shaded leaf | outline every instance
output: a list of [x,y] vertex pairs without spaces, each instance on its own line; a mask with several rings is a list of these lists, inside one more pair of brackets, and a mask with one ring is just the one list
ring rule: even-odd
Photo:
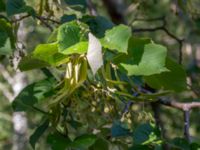
[[[1,43],[4,44],[1,48],[0,46],[0,55],[10,55],[12,52],[11,43],[10,45],[10,41],[7,37],[7,41],[6,39],[5,43]],[[0,42],[4,40],[5,39],[1,39],[4,38],[2,34],[0,33],[1,38],[0,36]],[[2,36],[1,37],[1,35],[2,35]]]
[[114,122],[111,129],[111,133],[112,137],[117,137],[126,136],[130,136],[131,134],[130,130],[124,127],[121,122]]
[[187,142],[188,141],[182,138],[175,138],[169,142],[170,146],[173,148],[177,148],[181,150],[192,150],[190,148],[190,144]]
[[76,19],[76,15],[72,14],[73,15],[66,15],[66,14],[62,16],[60,20],[61,20],[61,23],[63,23],[72,21]]
[[102,138],[98,138],[95,142],[94,145],[91,146],[89,150],[109,150],[109,142],[106,140]]
[[51,133],[53,134],[49,134],[47,138],[47,142],[51,147],[52,150],[66,150],[67,147],[69,147],[69,145],[71,142],[69,138],[68,137],[64,137],[64,136],[58,133]]
[[33,149],[35,149],[35,146],[38,141],[40,138],[44,133],[48,127],[49,125],[49,120],[45,120],[34,132],[30,137],[29,141]]
[[94,144],[97,138],[95,135],[84,135],[77,137],[70,145],[70,147],[74,148],[83,149],[87,149]]
[[87,5],[86,0],[64,0],[67,5],[71,7],[69,8],[72,8],[74,10],[79,11],[83,13],[86,11]]
[[81,5],[86,6],[87,4],[86,5],[86,0],[63,0],[69,5]]
[[54,85],[55,85],[56,81],[54,79],[48,78],[49,79],[42,80],[40,81],[29,85],[22,90],[14,100],[12,104],[14,111],[21,111],[32,110],[34,105],[41,101],[42,99],[46,98],[45,92],[46,93],[52,90]]
[[155,128],[155,126],[151,124],[147,123],[146,124],[142,124],[138,127],[135,130],[133,134],[133,139],[134,145],[145,144],[149,144],[153,142],[155,143],[155,141],[159,140],[160,136],[160,134],[159,129]]
[[[6,42],[7,43],[10,43],[10,46],[7,45],[7,49],[9,47],[14,48],[15,48],[15,35],[14,37],[12,26],[10,22],[7,22],[9,21],[3,18],[0,18],[0,49],[1,47],[5,47]],[[8,49],[6,50],[8,51],[12,51]],[[9,39],[9,41],[6,40]]]
[[115,25],[112,22],[105,18],[101,16],[85,16],[80,20],[82,21],[88,25],[93,35],[94,34],[96,37],[101,38],[105,35],[105,31],[112,28]]
[[6,11],[5,10],[6,7],[4,1],[2,0],[0,0],[0,12]]
[[[6,32],[0,30],[0,48],[4,46],[7,40],[8,36]],[[1,50],[0,53],[2,53]]]
[[11,16],[17,14],[26,12],[30,14],[35,15],[34,9],[32,7],[25,5],[27,4],[23,1],[25,0],[7,0],[6,5],[6,11],[8,16]]
[[159,89],[164,88],[166,90],[172,90],[178,92],[185,90],[186,90],[187,85],[186,82],[186,74],[182,66],[178,64],[174,61],[169,58],[167,58],[166,65],[167,69],[171,70],[170,71],[161,73],[162,74],[151,75],[153,76],[148,76],[144,77],[146,83],[150,86],[156,89]]
[[20,62],[19,61],[18,67],[21,71],[25,71],[35,69],[42,68],[50,66],[47,62],[41,60],[33,57],[31,56],[25,56],[27,57],[23,57]]
[[134,145],[136,146],[132,146],[132,147],[128,149],[131,150],[153,150],[155,149],[147,145]]
[[190,149],[193,150],[200,150],[200,144],[196,143],[191,143],[190,145]]

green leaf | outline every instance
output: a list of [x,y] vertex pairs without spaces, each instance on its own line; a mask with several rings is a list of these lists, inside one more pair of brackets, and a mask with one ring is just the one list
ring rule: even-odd
[[200,144],[196,143],[191,143],[190,145],[190,149],[193,150],[200,150]]
[[84,13],[85,13],[87,6],[86,0],[64,0],[67,5],[71,7],[69,8],[71,8],[76,11],[78,11]]
[[127,53],[128,47],[128,42],[132,34],[132,33],[131,29],[127,26],[123,25],[119,25],[117,26],[116,26],[111,29],[106,31],[105,36],[102,41],[102,45],[106,48],[113,50],[117,50],[118,52]]
[[49,120],[45,120],[34,132],[30,137],[29,141],[33,149],[35,149],[35,146],[38,141],[40,138],[44,133],[47,129],[49,125]]
[[58,53],[58,44],[56,43],[49,43],[47,44],[41,44],[37,46],[33,53],[33,58],[34,58],[47,62],[48,64],[56,66],[68,61],[68,57],[65,55]]
[[89,150],[109,150],[109,142],[106,140],[102,138],[98,138],[92,146],[91,146]]
[[53,89],[53,87],[55,84],[56,83],[54,79],[48,78],[49,79],[42,80],[40,81],[29,85],[22,90],[14,100],[12,104],[14,111],[23,111],[35,109],[32,107],[43,99],[47,97],[46,96],[45,94]]
[[69,22],[75,20],[77,18],[76,15],[72,14],[73,15],[66,15],[66,14],[62,16],[61,19],[61,23]]
[[155,150],[155,149],[147,145],[134,145],[136,146],[132,146],[129,150]]
[[71,5],[81,5],[86,6],[87,5],[86,0],[64,0],[66,4]]
[[101,38],[105,35],[106,30],[110,29],[115,25],[112,22],[105,18],[101,16],[85,16],[80,20],[82,21],[88,25],[93,35],[94,34],[96,37]]
[[10,16],[17,14],[26,12],[32,15],[35,15],[35,12],[33,8],[29,6],[27,6],[25,2],[23,1],[25,0],[7,0],[6,5],[6,7],[7,15]]
[[84,24],[76,21],[72,21],[64,24],[59,27],[58,32],[57,38],[58,42],[58,50],[61,54],[64,50],[66,54],[66,52],[70,47],[82,41],[86,41],[87,37],[86,38],[87,34],[86,34],[88,29],[87,25]]
[[25,71],[35,69],[42,68],[50,66],[48,63],[41,60],[33,57],[31,56],[25,56],[27,57],[23,57],[20,62],[19,61],[18,67],[21,71]]
[[70,145],[70,147],[74,148],[83,149],[87,149],[94,144],[97,138],[95,135],[89,135],[85,134],[87,135],[83,135],[76,138]]
[[187,140],[186,140],[182,138],[173,138],[175,139],[171,140],[169,144],[171,145],[169,146],[172,146],[174,148],[178,148],[182,150],[191,150],[190,147],[190,145]]
[[103,57],[101,44],[97,38],[90,33],[89,34],[89,43],[87,55],[88,62],[90,66],[93,73],[93,74],[97,74],[96,73],[98,70],[103,64]]
[[[0,49],[2,46],[3,48],[7,40],[8,36],[6,32],[5,31],[1,31],[0,29]],[[0,52],[2,53],[1,50]]]
[[23,10],[26,5],[24,1],[25,0],[7,0],[6,7],[8,17],[9,16],[19,13],[25,12]]
[[119,137],[126,136],[130,136],[131,134],[130,130],[125,127],[124,126],[121,122],[114,122],[111,129],[111,133],[112,137]]
[[97,138],[96,137],[95,135],[83,135],[78,137],[73,141],[69,141],[71,140],[67,137],[65,137],[61,135],[58,133],[52,133],[54,134],[50,134],[47,139],[47,143],[51,146],[52,150],[65,150],[66,148],[83,149],[87,149],[95,143]]
[[51,150],[66,150],[66,148],[68,148],[70,143],[71,143],[70,139],[68,137],[64,137],[64,136],[58,133],[51,133],[53,134],[49,134],[47,138],[47,143],[51,146]]
[[[12,27],[11,23],[6,20],[7,19],[1,18],[0,19],[0,48],[3,47],[4,47],[4,51],[6,51],[3,53],[9,53],[12,49],[10,48],[15,48],[15,36],[14,36]],[[9,43],[9,45],[5,45],[7,44]],[[9,42],[8,40],[9,38]],[[7,51],[9,52],[6,52]]]
[[182,66],[176,63],[176,62],[169,58],[167,58],[166,63],[166,67],[171,71],[167,72],[163,72],[163,73],[150,76],[148,76],[144,77],[146,83],[150,86],[156,89],[160,89],[162,88],[166,90],[172,90],[176,92],[180,92],[181,91],[186,90],[187,85],[186,80],[186,74]]
[[52,43],[57,41],[58,28],[56,28],[50,35],[48,38],[47,43]]
[[[129,76],[134,75],[145,75],[145,76],[149,75],[158,74],[162,72],[168,71],[167,67],[166,69],[165,66],[165,62],[167,53],[167,49],[164,47],[160,45],[152,43],[148,44],[144,44],[148,41],[145,40],[138,42],[138,39],[131,38],[133,39],[129,41],[132,42],[132,43],[129,48],[129,53],[132,58],[129,58],[126,63],[121,63],[122,68],[126,70]],[[134,44],[135,42],[135,46],[134,48]]]
[[147,144],[151,144],[153,142],[155,143],[157,140],[159,143],[160,134],[159,130],[155,127],[156,126],[148,123],[145,124],[141,124],[139,127],[138,126],[135,130],[133,134],[133,141],[134,145],[136,145],[143,144],[143,145]]
[[62,52],[62,53],[67,55],[72,54],[83,54],[87,52],[88,46],[88,42],[86,41],[82,42],[80,42],[70,47],[63,51]]
[[[3,47],[0,47],[0,55],[10,55],[12,52],[11,43],[10,45],[10,40],[7,38],[6,42],[5,42]],[[3,36],[1,37],[0,38],[0,43],[1,41],[3,37],[4,36],[0,33],[0,37],[1,35]]]
[[0,12],[4,12],[6,7],[4,1],[2,0],[0,0]]

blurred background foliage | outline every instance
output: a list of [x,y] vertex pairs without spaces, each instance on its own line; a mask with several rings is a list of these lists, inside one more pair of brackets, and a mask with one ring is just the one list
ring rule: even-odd
[[[196,93],[187,91],[180,93],[175,93],[164,98],[180,101],[188,101],[193,100],[200,101],[199,97],[200,93],[200,15],[200,0],[124,0],[124,6],[125,12],[124,16],[127,21],[127,24],[133,27],[133,29],[148,28],[155,28],[163,25],[163,20],[161,19],[154,20],[153,18],[160,18],[164,17],[166,21],[166,28],[177,37],[184,40],[182,49],[183,53],[183,64],[187,71],[188,81]],[[86,14],[89,14],[85,0],[25,0],[26,4],[34,8],[39,15],[49,17],[55,20],[63,22],[71,20],[75,17],[80,18]],[[51,32],[48,27],[44,26],[40,20],[36,20],[31,17],[23,19],[23,31],[25,35],[23,41],[20,41],[20,35],[18,40],[23,43],[23,49],[25,53],[29,53],[40,43],[45,43],[48,39]],[[12,109],[9,100],[3,95],[2,88],[0,92],[0,149],[11,149],[13,129],[12,120]],[[160,114],[165,127],[166,136],[170,139],[183,136],[183,116],[181,111],[171,108],[161,107]],[[161,30],[157,30],[154,32],[136,32],[134,36],[143,37],[150,37],[157,43],[161,43],[168,47],[168,54],[174,58],[178,63],[179,51],[179,43]],[[152,111],[150,106],[146,104],[138,104],[133,106],[133,110],[132,114],[133,124],[136,127],[139,123],[148,121],[153,119],[151,113]],[[199,109],[194,109],[191,113],[191,125],[190,129],[192,137],[194,137],[194,141],[200,142],[200,128],[199,124],[200,120],[200,113]],[[42,118],[41,113],[29,112],[27,113],[28,119],[28,131],[27,135],[31,134]],[[43,72],[35,70],[26,72],[26,79],[28,84],[32,83],[41,79],[44,77]],[[109,19],[111,19],[102,1],[98,0],[91,0],[96,8],[99,15],[104,16]],[[4,54],[0,56],[1,63],[5,65],[7,70],[11,75],[15,72],[11,65],[10,58],[5,58]],[[48,148],[44,137],[39,141],[41,150]],[[12,91],[5,79],[4,80],[0,74],[0,84]],[[52,28],[58,26],[56,23],[51,23]],[[0,10],[4,9],[2,4],[0,4]],[[1,16],[5,15],[4,11],[0,13]],[[3,0],[0,0],[0,2],[7,2]]]

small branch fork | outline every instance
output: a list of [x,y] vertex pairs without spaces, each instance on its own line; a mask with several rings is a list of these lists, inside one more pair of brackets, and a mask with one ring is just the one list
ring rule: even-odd
[[[160,105],[162,105],[177,109],[183,111],[184,115],[183,114],[184,120],[184,135],[185,139],[189,142],[191,141],[189,130],[190,124],[190,110],[194,108],[200,108],[200,102],[182,102],[172,101],[160,99],[159,100],[155,102],[151,102],[151,106],[154,113],[154,116],[156,123],[157,126],[160,127],[160,128],[162,132],[162,136],[165,137],[165,129],[164,129],[159,113],[160,115]],[[146,88],[141,88],[140,90],[145,93],[153,93],[156,91],[147,86]]]
[[162,17],[155,18],[149,19],[143,19],[139,18],[134,20],[135,21],[145,21],[149,22],[154,21],[162,21],[163,23],[162,25],[157,27],[151,28],[143,28],[133,29],[133,33],[144,32],[153,32],[157,31],[161,30],[159,31],[164,31],[167,35],[176,41],[179,45],[179,64],[182,64],[182,50],[183,42],[184,40],[179,38],[173,34],[167,29],[166,25],[166,23],[167,25],[166,20],[164,16]]
[[190,136],[189,130],[190,124],[190,110],[194,108],[200,108],[200,102],[189,102],[191,103],[187,102],[183,103],[174,101],[169,101],[159,100],[159,103],[164,105],[167,106],[178,109],[182,110],[184,114],[184,135],[186,139],[190,142],[191,141]]

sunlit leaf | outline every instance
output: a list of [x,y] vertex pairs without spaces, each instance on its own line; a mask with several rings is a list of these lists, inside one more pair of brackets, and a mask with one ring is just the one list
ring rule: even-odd
[[46,62],[51,65],[59,65],[63,63],[68,61],[68,60],[67,56],[62,54],[58,53],[58,44],[56,43],[49,43],[47,44],[41,44],[37,46],[33,53],[33,57],[41,60]]
[[[162,72],[168,71],[168,70],[165,66],[165,62],[167,53],[167,49],[164,47],[160,45],[152,43],[148,44],[140,43],[142,42],[138,43],[136,42],[138,41],[133,39],[129,41],[133,43],[133,44],[129,45],[134,47],[130,47],[129,48],[132,54],[132,58],[129,57],[128,63],[121,63],[121,66],[126,70],[128,75],[145,75],[145,76],[154,74],[158,74]],[[134,42],[135,44],[135,48],[134,46]]]
[[70,47],[65,50],[62,51],[62,53],[67,55],[70,54],[83,54],[87,52],[88,46],[88,42],[86,41],[82,42],[80,42]]
[[58,50],[61,54],[64,50],[66,54],[66,52],[68,48],[82,41],[86,41],[87,37],[86,38],[87,29],[88,29],[87,25],[84,24],[80,22],[74,21],[63,24],[59,27],[58,32],[57,38],[58,42]]
[[111,29],[106,31],[104,39],[103,38],[102,43],[103,47],[113,50],[117,50],[118,52],[127,53],[128,49],[128,42],[132,34],[132,33],[131,29],[127,26],[123,25],[119,25],[117,26],[116,26]]

